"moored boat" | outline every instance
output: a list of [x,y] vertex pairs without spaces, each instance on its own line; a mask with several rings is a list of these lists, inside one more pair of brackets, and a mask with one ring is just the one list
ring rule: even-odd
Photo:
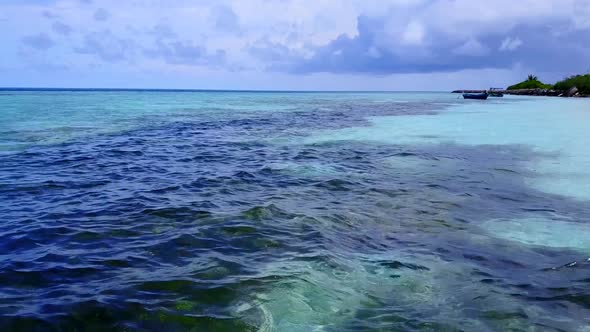
[[488,97],[489,96],[487,92],[483,92],[485,93],[479,93],[475,94],[469,93],[463,94],[463,98],[466,99],[473,99],[486,100]]
[[503,89],[495,88],[490,88],[489,92],[489,96],[494,97],[502,97],[504,96],[503,92],[500,91]]

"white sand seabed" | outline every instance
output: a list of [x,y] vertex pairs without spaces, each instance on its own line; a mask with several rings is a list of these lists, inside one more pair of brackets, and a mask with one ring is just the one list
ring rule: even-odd
[[348,128],[318,132],[304,141],[309,144],[336,141],[374,141],[379,143],[433,145],[445,143],[474,146],[481,145],[516,145],[528,147],[533,151],[548,155],[531,161],[526,165],[536,176],[527,179],[527,183],[534,188],[546,193],[566,196],[578,200],[590,200],[590,131],[588,127],[590,120],[590,99],[568,99],[539,97],[501,103],[471,103],[451,107],[435,115],[421,115],[374,117],[369,119],[370,125],[366,127]]

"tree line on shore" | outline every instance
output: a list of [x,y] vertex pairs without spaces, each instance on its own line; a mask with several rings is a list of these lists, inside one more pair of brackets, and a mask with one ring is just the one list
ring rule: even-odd
[[575,88],[580,95],[590,95],[590,74],[585,74],[583,75],[574,75],[566,78],[552,85],[541,82],[536,75],[528,75],[527,79],[517,84],[508,87],[507,90],[537,89],[548,90],[552,90],[564,92],[570,91]]

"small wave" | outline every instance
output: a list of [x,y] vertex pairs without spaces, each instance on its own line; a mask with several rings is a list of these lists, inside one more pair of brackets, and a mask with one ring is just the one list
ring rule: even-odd
[[350,191],[355,185],[353,182],[345,180],[337,179],[331,179],[333,180],[329,180],[318,183],[316,186],[319,187],[332,191]]
[[[128,109],[129,94],[118,92],[109,95],[110,114],[82,112],[75,105],[88,105],[87,95],[78,91],[75,104],[66,92],[63,107],[84,118],[91,114],[108,133],[63,131],[58,112],[48,112],[47,123],[55,122],[55,129],[36,135],[29,126],[19,138],[19,129],[1,132],[8,154],[0,153],[0,325],[6,330],[201,330],[205,331],[310,330],[358,331],[363,330],[576,330],[590,312],[587,299],[588,264],[581,259],[588,251],[588,205],[567,197],[542,193],[527,183],[538,175],[527,168],[538,158],[555,158],[559,155],[541,155],[527,146],[472,145],[483,131],[469,129],[458,134],[478,135],[468,142],[445,143],[431,130],[457,128],[436,123],[447,94],[416,98],[386,94],[340,94],[335,99],[331,94],[187,93],[181,95],[134,92],[133,99],[152,110]],[[59,94],[49,102],[59,104]],[[101,94],[92,94],[93,104]]]

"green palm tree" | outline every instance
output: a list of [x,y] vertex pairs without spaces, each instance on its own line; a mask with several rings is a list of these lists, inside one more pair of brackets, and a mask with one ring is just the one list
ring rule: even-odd
[[530,74],[531,75],[528,75],[527,81],[534,81],[538,80],[538,77],[534,75]]

